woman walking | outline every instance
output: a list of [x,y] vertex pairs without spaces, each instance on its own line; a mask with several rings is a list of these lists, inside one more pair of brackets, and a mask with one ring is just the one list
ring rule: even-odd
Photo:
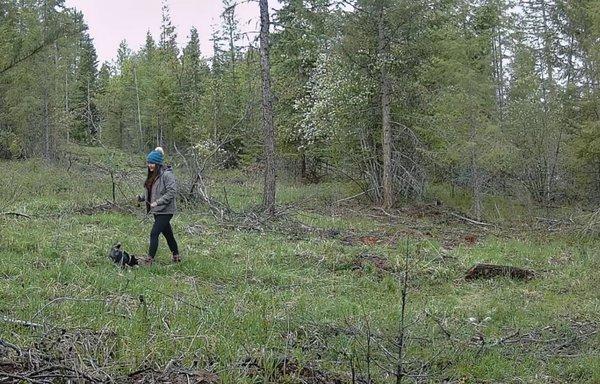
[[170,222],[176,211],[176,201],[177,183],[171,167],[163,165],[164,153],[162,147],[158,147],[147,155],[147,166],[148,170],[147,177],[144,184],[145,190],[145,197],[140,196],[139,201],[145,201],[147,212],[153,214],[154,218],[154,224],[151,230],[147,264],[152,265],[158,248],[159,236],[162,232],[166,240],[172,255],[172,262],[181,262],[178,247]]

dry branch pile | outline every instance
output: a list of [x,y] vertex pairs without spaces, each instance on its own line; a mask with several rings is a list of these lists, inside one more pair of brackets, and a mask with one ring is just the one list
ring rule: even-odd
[[116,373],[122,368],[117,360],[118,352],[118,339],[114,332],[106,329],[97,332],[88,330],[62,330],[47,331],[32,347],[24,349],[4,340],[0,339],[0,383],[29,383],[44,384],[62,382],[101,383],[185,383],[214,384],[219,382],[218,376],[214,373],[202,370],[188,369],[180,366],[175,362],[171,362],[162,369],[158,367],[142,368],[125,376]]
[[115,333],[106,329],[100,331],[82,330],[68,331],[63,329],[49,330],[42,335],[39,341],[29,348],[24,349],[0,339],[0,379],[0,383],[19,383],[23,382],[42,383],[67,382],[73,380],[80,382],[100,383],[114,380],[107,372],[117,349],[117,339]]

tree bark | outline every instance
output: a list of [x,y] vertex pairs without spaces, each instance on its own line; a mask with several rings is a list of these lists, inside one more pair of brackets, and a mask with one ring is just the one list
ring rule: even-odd
[[268,0],[259,0],[261,25],[260,32],[260,51],[262,82],[262,106],[264,141],[264,158],[265,162],[263,203],[265,211],[270,215],[273,215],[275,211],[275,194],[276,190],[275,169],[275,137],[273,117],[269,53],[269,30],[270,22],[269,17]]
[[382,5],[380,11],[378,26],[379,33],[378,38],[378,53],[380,64],[381,111],[382,115],[382,141],[383,163],[382,185],[383,189],[383,201],[382,203],[385,208],[390,208],[394,203],[393,185],[392,164],[392,137],[391,120],[390,99],[391,85],[387,66],[389,46],[389,38],[385,28],[384,15],[384,6]]

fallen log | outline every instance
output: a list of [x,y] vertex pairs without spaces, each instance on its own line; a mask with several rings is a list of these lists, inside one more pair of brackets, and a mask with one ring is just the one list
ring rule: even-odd
[[490,264],[477,264],[468,270],[465,277],[466,280],[472,280],[482,278],[490,278],[502,276],[517,279],[529,280],[535,277],[535,272],[531,270],[511,266],[507,266]]

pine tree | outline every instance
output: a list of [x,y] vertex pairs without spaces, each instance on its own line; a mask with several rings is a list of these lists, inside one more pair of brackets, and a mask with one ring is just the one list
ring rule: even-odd
[[75,81],[76,83],[74,93],[71,99],[72,111],[75,117],[75,125],[72,130],[74,139],[84,140],[97,135],[98,131],[98,112],[96,104],[97,82],[97,57],[95,49],[91,39],[87,34],[84,34],[80,42],[80,48],[79,59],[77,65]]
[[204,96],[207,91],[210,72],[209,68],[205,61],[201,56],[199,38],[197,29],[193,27],[190,32],[190,39],[183,51],[182,60],[182,73],[181,88],[182,96],[185,108],[183,124],[186,128],[186,138],[188,143],[194,143],[196,138],[207,137],[208,132],[203,130],[203,113],[201,104]]

